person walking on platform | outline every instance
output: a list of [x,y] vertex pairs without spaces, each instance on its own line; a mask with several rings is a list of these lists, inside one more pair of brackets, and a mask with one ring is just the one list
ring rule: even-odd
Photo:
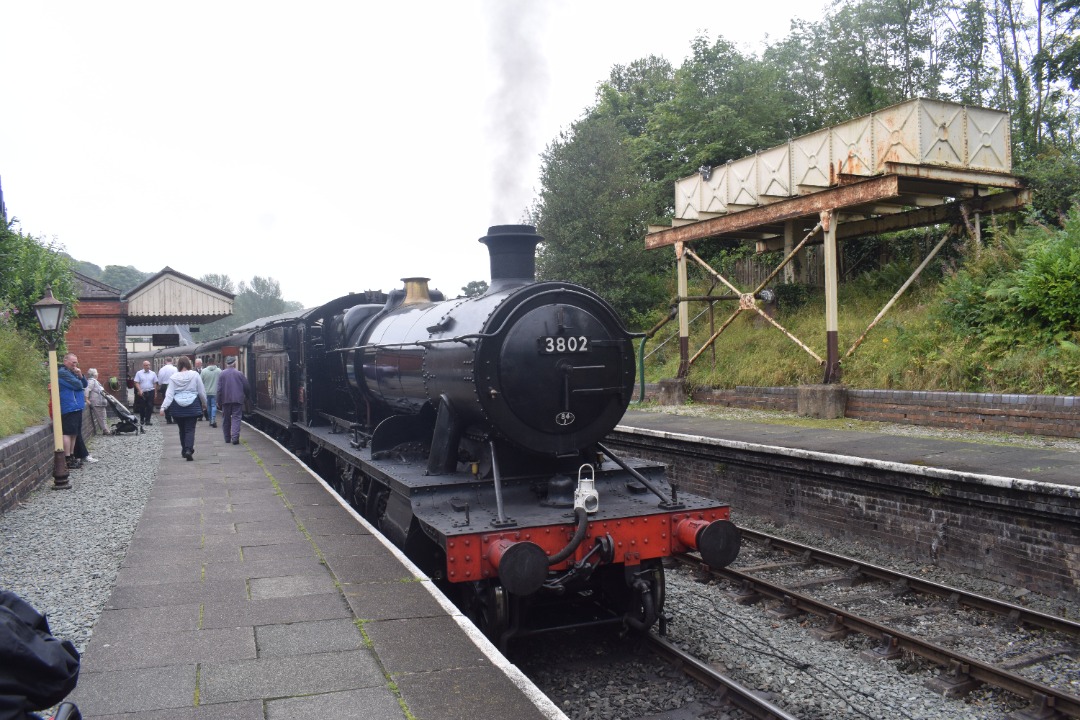
[[217,399],[222,411],[223,420],[222,424],[225,441],[235,445],[239,444],[239,436],[245,399],[250,396],[250,387],[246,376],[236,369],[236,356],[229,356],[226,361],[226,369],[218,376],[217,389]]
[[[172,376],[178,370],[172,363],[172,358],[166,357],[163,365],[158,372],[159,391],[161,392],[162,404],[164,404],[164,397]],[[173,421],[170,413],[166,411],[165,416],[167,424],[172,424]]]
[[[197,422],[208,403],[203,382],[200,375],[192,370],[191,361],[186,357],[180,357],[178,361],[178,370],[171,376],[161,408],[161,414],[167,417],[171,415],[178,427],[182,450],[181,455],[188,461],[193,461],[195,432]],[[170,411],[172,405],[176,406]]]
[[99,428],[102,435],[109,435],[106,412],[107,403],[104,391],[104,386],[98,381],[98,371],[94,368],[90,368],[87,373],[86,401],[91,413],[93,434],[97,435]]
[[212,360],[211,363],[204,368],[201,374],[209,403],[206,416],[209,421],[210,427],[217,428],[216,415],[217,411],[216,400],[218,379],[222,371]]
[[135,405],[140,417],[140,425],[151,425],[151,418],[153,413],[155,398],[159,384],[158,375],[152,370],[150,361],[144,361],[142,369],[136,373],[133,380],[135,392]]

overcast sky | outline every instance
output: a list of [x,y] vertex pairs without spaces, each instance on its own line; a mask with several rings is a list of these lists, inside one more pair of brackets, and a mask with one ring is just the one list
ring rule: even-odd
[[791,18],[818,19],[825,0],[667,4],[637,0],[415,0],[411,2],[113,2],[0,0],[3,29],[0,41],[0,179],[8,212],[24,233],[59,242],[73,257],[100,265],[119,264],[154,273],[166,266],[195,277],[218,272],[238,282],[258,275],[279,280],[284,298],[312,306],[354,290],[397,288],[402,277],[425,276],[452,297],[470,280],[488,280],[488,260],[479,239],[491,224],[520,222],[538,187],[539,155],[588,106],[612,67],[655,53],[680,66],[695,36],[725,37],[749,52],[787,34]]

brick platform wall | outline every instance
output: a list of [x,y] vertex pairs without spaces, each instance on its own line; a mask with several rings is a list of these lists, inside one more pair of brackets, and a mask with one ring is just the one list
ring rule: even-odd
[[23,433],[0,440],[0,508],[0,512],[5,512],[27,496],[47,479],[51,478],[53,469],[53,438],[51,425],[47,424],[30,428]]
[[[854,419],[959,429],[1061,437],[1080,437],[1080,396],[1064,396],[848,389],[845,416]],[[690,394],[694,402],[729,407],[797,412],[797,389],[793,387],[740,387],[733,389],[696,389]],[[655,400],[659,394],[655,385],[646,384],[646,398]]]
[[[7,511],[43,484],[52,481],[54,454],[52,422],[28,428],[24,433],[0,439],[0,514]],[[83,439],[91,438],[92,422],[89,412],[83,411]]]
[[927,469],[923,475],[830,462],[821,459],[764,454],[617,432],[607,438],[607,445],[617,452],[667,464],[669,477],[683,490],[730,503],[734,523],[743,515],[766,519],[779,526],[808,528],[825,535],[885,550],[921,563],[926,563],[1058,597],[1069,598],[1080,592],[1080,500],[1067,494],[1033,486],[1004,487],[966,480]]

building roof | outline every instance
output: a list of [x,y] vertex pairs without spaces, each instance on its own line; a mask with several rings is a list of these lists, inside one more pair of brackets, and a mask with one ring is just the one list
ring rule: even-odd
[[167,266],[127,293],[124,298],[128,303],[128,325],[174,323],[200,324],[212,322],[231,315],[234,295],[172,269]]
[[111,300],[119,302],[122,294],[120,290],[75,271],[73,274],[78,288],[78,300],[83,301],[94,301]]

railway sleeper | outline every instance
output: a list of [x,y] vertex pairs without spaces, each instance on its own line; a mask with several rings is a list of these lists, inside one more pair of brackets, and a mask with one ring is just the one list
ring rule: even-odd
[[846,638],[851,632],[845,625],[843,617],[836,613],[830,613],[828,617],[829,621],[828,625],[822,628],[815,628],[811,629],[811,635],[820,641],[836,641]]
[[767,611],[767,615],[773,618],[781,620],[794,618],[806,614],[805,611],[798,607],[798,603],[793,597],[785,595],[783,601],[779,604]]
[[825,576],[796,582],[786,585],[792,589],[814,589],[832,585],[844,587],[850,587],[855,583],[856,579],[846,574],[833,574]]
[[883,633],[881,641],[877,647],[862,651],[860,655],[863,659],[871,661],[889,661],[899,659],[902,655],[898,639],[888,633]]
[[969,675],[970,666],[955,659],[950,661],[949,665],[944,673],[926,681],[925,686],[949,699],[963,696],[978,688],[981,683]]
[[1074,646],[1058,646],[1058,647],[1035,650],[1022,655],[1002,660],[998,663],[1002,668],[1011,672],[1017,670],[1033,666],[1061,656],[1076,656],[1078,648]]
[[1030,705],[1026,708],[1013,712],[1006,716],[1010,720],[1058,720],[1064,718],[1063,714],[1057,711],[1054,707],[1054,699],[1036,691]]
[[760,602],[764,597],[754,589],[750,581],[742,580],[726,591],[727,596],[734,602],[739,605],[751,605]]

